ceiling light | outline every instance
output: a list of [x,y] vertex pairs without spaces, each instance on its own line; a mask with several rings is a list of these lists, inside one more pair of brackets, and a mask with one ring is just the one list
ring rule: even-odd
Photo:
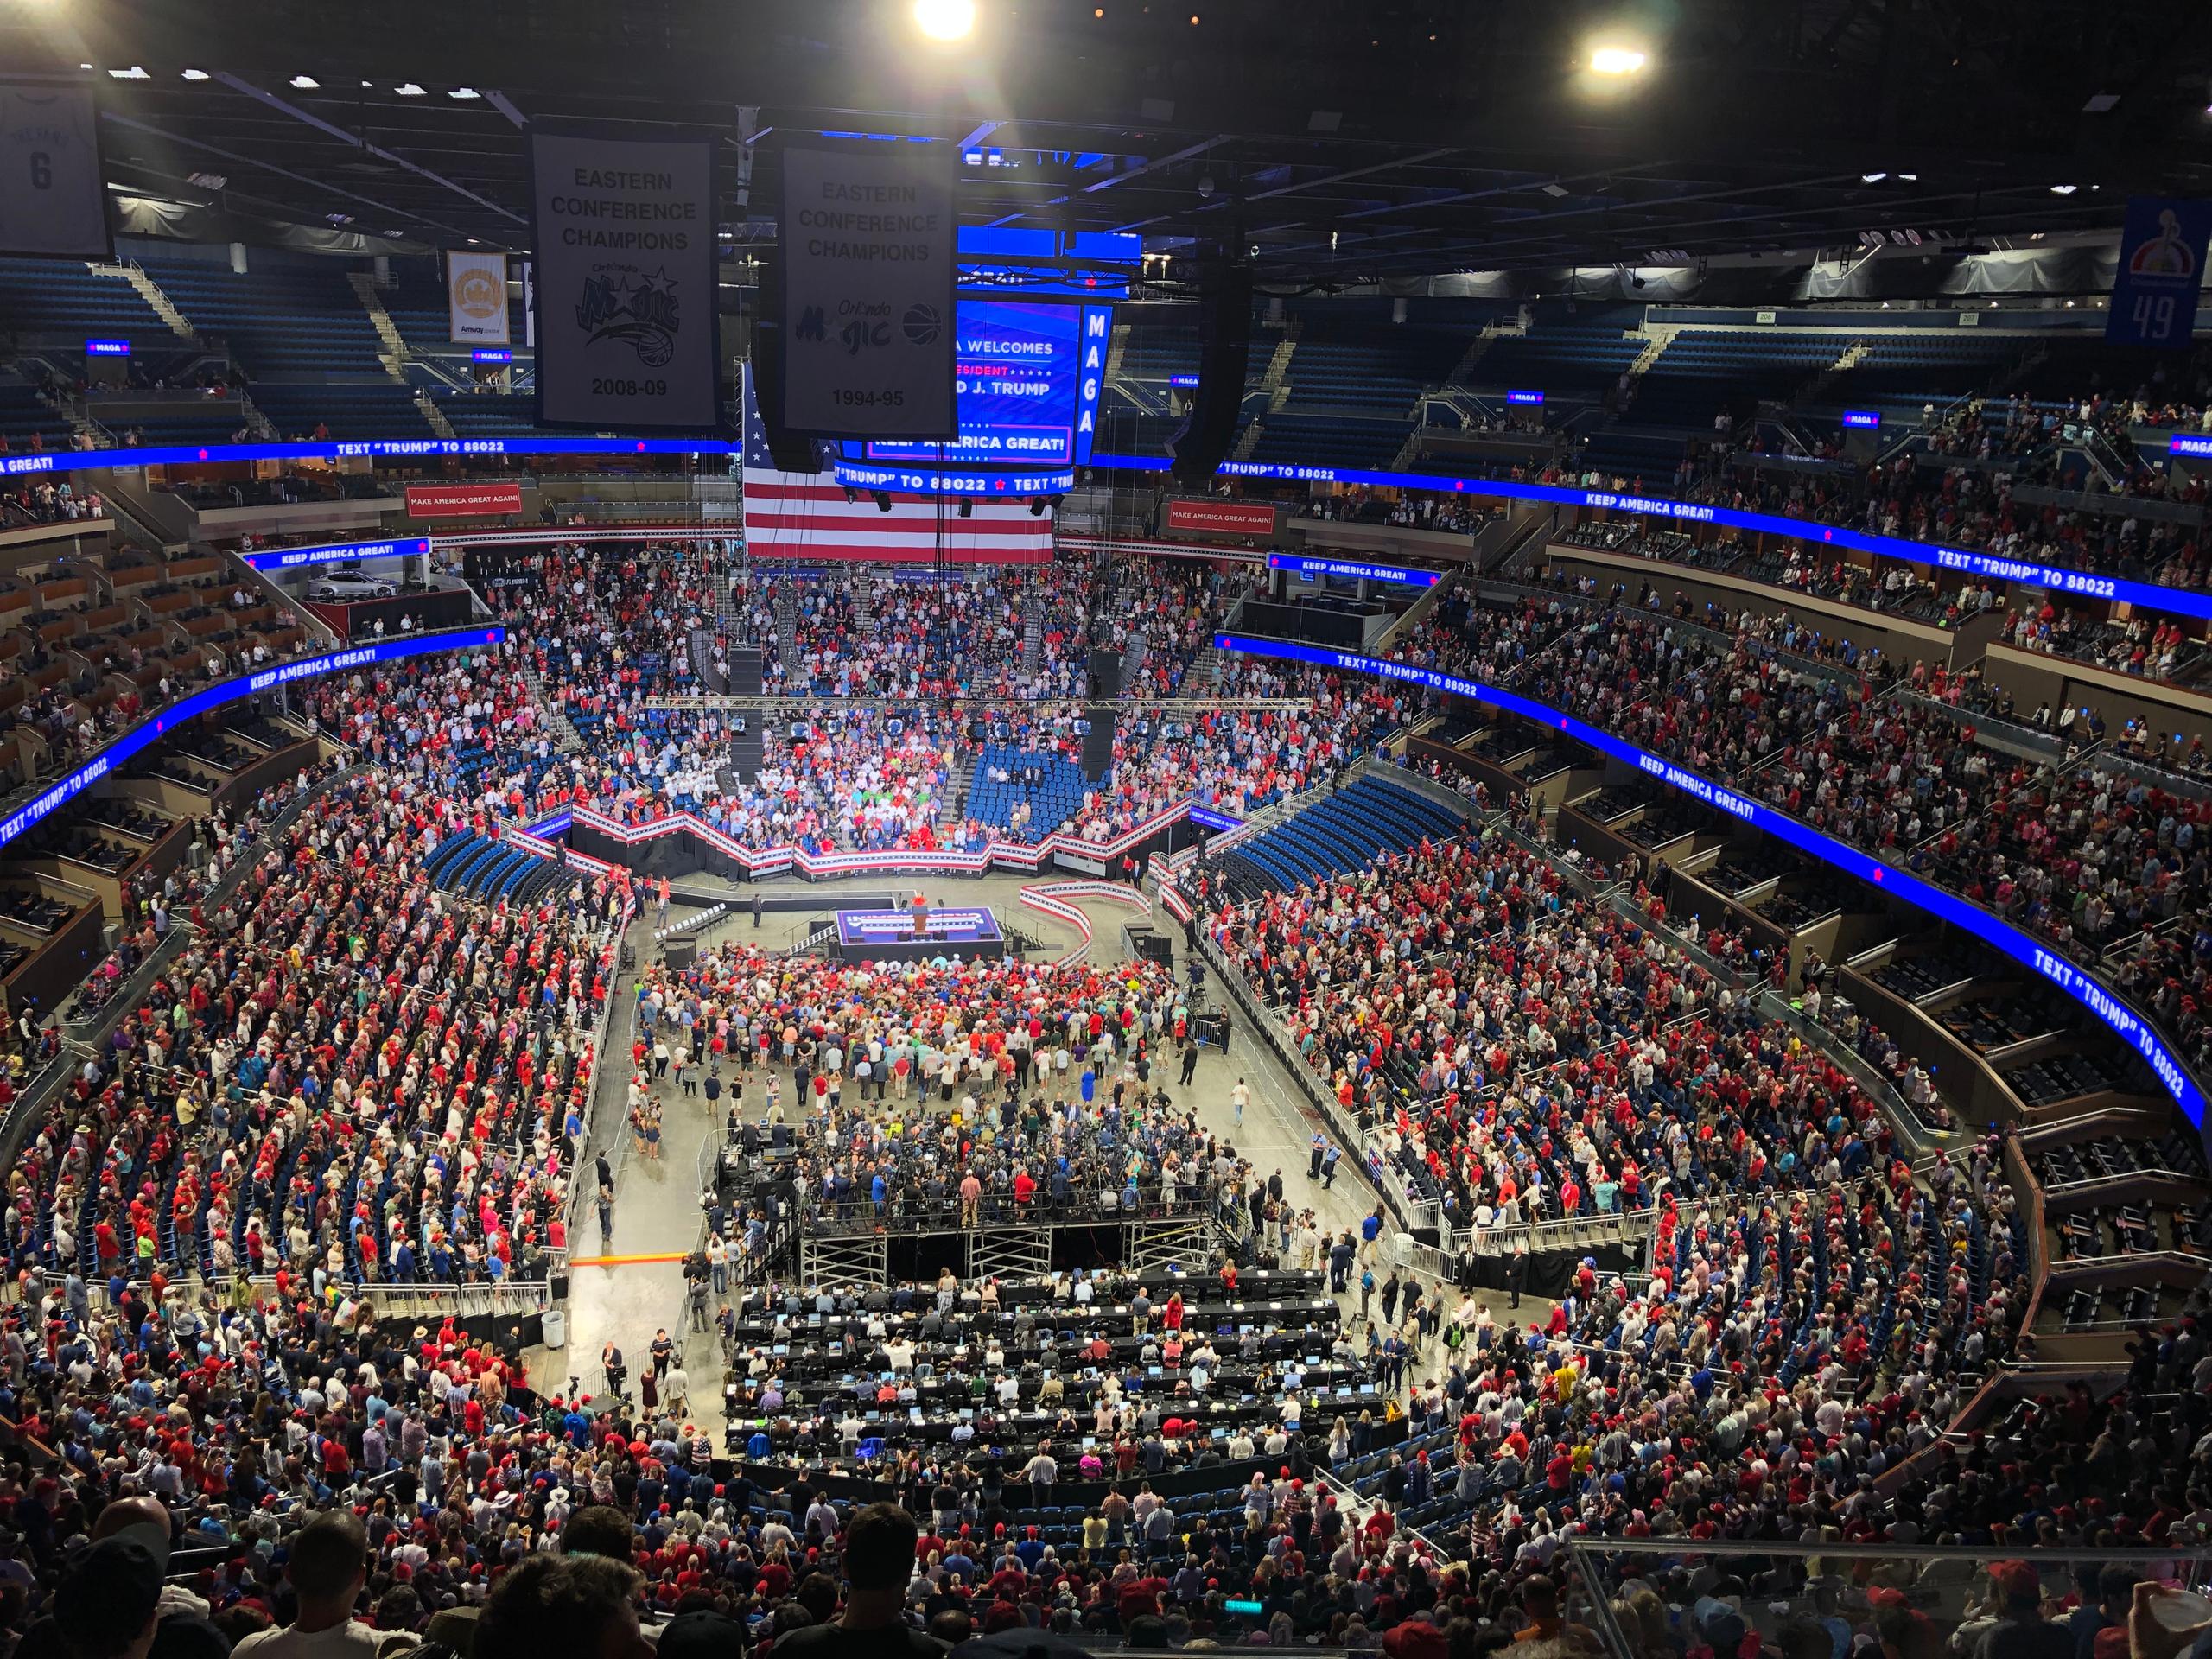
[[194,172],[188,176],[188,182],[196,187],[213,191],[221,191],[227,186],[227,175],[207,172]]
[[481,95],[472,87],[461,86],[448,91],[448,98],[457,100],[478,99]]
[[299,73],[291,78],[288,85],[296,90],[319,90],[321,83],[309,75],[303,73]]
[[2078,187],[2069,183],[2056,184],[2050,187],[2050,193],[2061,196],[2069,196],[2076,192]]
[[203,81],[210,79],[208,72],[196,68],[187,68],[181,72],[181,78],[188,81]]
[[1648,55],[1643,49],[1616,44],[1598,47],[1592,51],[1589,67],[1596,73],[1611,76],[1625,76],[1642,72],[1649,62]]
[[1910,182],[1916,182],[1918,179],[1916,173],[1905,172],[1898,175],[1899,179],[1903,181]]
[[426,89],[417,83],[410,81],[399,86],[394,89],[396,94],[404,97],[418,97],[426,96]]
[[133,65],[127,68],[111,69],[107,72],[112,79],[129,80],[143,80],[151,79],[149,73],[142,66]]
[[1886,171],[1876,171],[1862,174],[1862,183],[1871,185],[1878,183],[1886,179],[1889,175]]
[[975,0],[916,0],[913,13],[916,25],[923,35],[935,40],[949,41],[963,39],[972,31],[976,19]]
[[1554,199],[1564,198],[1569,194],[1567,189],[1555,182],[1551,182],[1540,187],[1541,193]]

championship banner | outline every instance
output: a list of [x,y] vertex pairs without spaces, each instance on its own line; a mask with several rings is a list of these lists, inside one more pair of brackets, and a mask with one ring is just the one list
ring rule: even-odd
[[606,431],[715,431],[721,428],[713,143],[706,141],[586,137],[535,126],[531,139],[537,425]]
[[511,342],[506,290],[506,256],[503,253],[481,253],[448,251],[445,255],[449,306],[450,342],[474,346],[505,346]]
[[2208,245],[2212,238],[2212,202],[2136,196],[2128,201],[2106,334],[2107,343],[2178,348],[2190,346]]
[[950,442],[958,436],[954,385],[956,226],[951,198],[955,146],[870,143],[849,149],[785,148],[779,246],[783,426],[793,434],[825,437]]
[[27,83],[0,83],[0,255],[110,260],[113,253],[97,137],[97,115],[92,89]]

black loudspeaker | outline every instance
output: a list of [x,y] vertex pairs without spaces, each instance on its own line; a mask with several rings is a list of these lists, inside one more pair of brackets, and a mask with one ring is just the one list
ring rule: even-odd
[[1086,777],[1095,780],[1103,778],[1112,765],[1116,718],[1113,711],[1092,711],[1090,716],[1090,728],[1084,739],[1080,766]]
[[1116,650],[1093,649],[1090,654],[1089,667],[1092,697],[1100,700],[1112,700],[1120,696],[1122,686],[1122,654]]
[[1166,442],[1174,480],[1187,487],[1204,486],[1229,456],[1235,440],[1243,397],[1250,339],[1252,276],[1249,265],[1236,264],[1209,268],[1201,278],[1199,380],[1184,420]]
[[664,956],[666,965],[671,971],[680,972],[690,969],[695,963],[696,950],[696,944],[695,938],[687,938],[669,940],[664,949]]

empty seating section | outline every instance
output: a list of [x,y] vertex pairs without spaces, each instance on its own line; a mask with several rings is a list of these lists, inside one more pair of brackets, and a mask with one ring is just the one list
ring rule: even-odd
[[[346,262],[324,258],[301,264],[257,264],[243,275],[209,263],[165,261],[153,255],[142,263],[200,335],[220,338],[251,378],[359,374],[377,369],[382,343],[347,279]],[[256,251],[253,260],[269,257]]]
[[1470,378],[1484,390],[1530,389],[1594,397],[1610,391],[1642,353],[1645,341],[1624,338],[1623,324],[1595,325],[1586,322],[1538,322],[1522,336],[1503,335],[1493,340],[1475,364]]
[[33,386],[18,379],[0,377],[0,435],[11,448],[29,448],[35,435],[42,439],[45,448],[56,449],[67,447],[70,424],[60,411],[46,403]]
[[1296,310],[1297,341],[1289,365],[1290,406],[1370,410],[1394,416],[1409,414],[1420,392],[1443,385],[1474,337],[1474,327],[1463,332],[1414,322],[1393,323],[1389,300],[1334,302]]
[[[1018,830],[1017,839],[1029,843],[1061,825],[1078,810],[1091,785],[1076,764],[1056,753],[1021,750],[1007,745],[990,744],[981,748],[963,813],[966,817],[995,828]],[[1017,823],[1017,808],[1027,807],[1026,820]]]
[[2158,1139],[2107,1136],[2033,1151],[2028,1160],[2046,1191],[2132,1176],[2162,1175],[2196,1180],[2206,1179],[2207,1168],[2202,1145],[2177,1128]]
[[[1199,365],[1198,329],[1185,312],[1181,321],[1154,321],[1152,312],[1124,313],[1119,363],[1122,374],[1131,378],[1164,381],[1173,376],[1197,374]],[[1267,357],[1262,353],[1255,365],[1248,359],[1248,373],[1255,374],[1266,366]]]
[[1751,417],[1760,400],[1787,401],[1818,373],[1832,366],[1852,337],[1846,334],[1694,329],[1678,332],[1639,380],[1630,418],[1638,423],[1710,429],[1715,415],[1725,408],[1741,420]]
[[175,337],[129,280],[119,275],[102,275],[77,261],[0,259],[0,333],[22,345],[45,338],[79,351],[89,334],[149,340],[157,337],[175,346]]
[[1334,414],[1300,414],[1287,408],[1262,416],[1260,436],[1250,454],[1253,460],[1265,462],[1374,469],[1389,467],[1413,428],[1410,418],[1372,419]]
[[1895,419],[1917,418],[1925,404],[1933,403],[1940,409],[1975,389],[1993,386],[2005,366],[2026,354],[2031,342],[2002,335],[1983,335],[1969,331],[1898,331],[1866,337],[1866,353],[1856,365],[1838,374],[1823,393],[1823,401],[1840,405],[1877,408]]
[[1262,891],[1292,888],[1309,881],[1360,868],[1374,858],[1404,851],[1424,840],[1452,836],[1465,826],[1467,817],[1414,791],[1376,778],[1362,778],[1339,793],[1303,810],[1223,856],[1232,880]]
[[416,404],[412,388],[384,379],[372,383],[316,385],[263,383],[251,389],[252,401],[283,438],[305,438],[322,426],[334,440],[397,436],[429,436],[429,429]]
[[426,867],[435,884],[443,889],[484,901],[531,904],[556,884],[561,872],[556,862],[524,849],[470,831],[448,836],[434,849]]

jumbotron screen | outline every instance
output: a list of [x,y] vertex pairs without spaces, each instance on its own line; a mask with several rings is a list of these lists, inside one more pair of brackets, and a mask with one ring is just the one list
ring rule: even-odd
[[885,462],[923,462],[974,467],[1065,467],[1085,463],[1090,456],[1110,333],[1109,307],[1008,302],[964,297],[957,301],[956,392],[958,438],[945,444],[899,441],[844,444],[845,459]]

